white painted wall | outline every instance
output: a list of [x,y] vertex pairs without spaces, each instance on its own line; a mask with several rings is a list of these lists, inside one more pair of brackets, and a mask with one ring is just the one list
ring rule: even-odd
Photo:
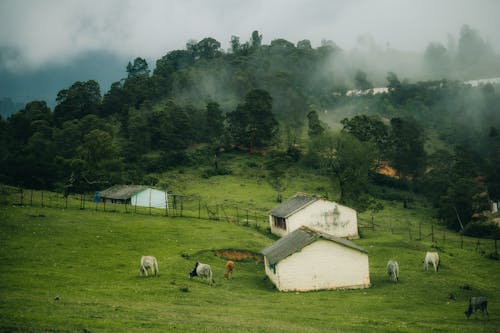
[[287,229],[275,228],[272,216],[269,217],[271,230],[272,233],[281,236],[288,234],[304,225],[309,226],[313,228],[338,237],[353,239],[358,239],[357,213],[354,209],[332,202],[322,199],[320,199],[305,207],[301,210],[290,216],[286,219]]
[[361,252],[328,240],[319,240],[302,249],[302,251],[295,253],[276,264],[276,274],[271,271],[266,259],[266,273],[279,291],[305,291],[327,289],[339,289],[366,288],[370,286],[368,254]]
[[166,208],[167,200],[167,193],[163,191],[158,190],[149,188],[142,191],[131,197],[131,205],[145,207],[162,208]]

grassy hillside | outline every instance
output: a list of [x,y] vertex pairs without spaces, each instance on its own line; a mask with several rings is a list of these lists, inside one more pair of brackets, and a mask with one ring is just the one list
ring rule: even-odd
[[[0,259],[4,267],[0,274],[0,331],[73,332],[312,332],[494,332],[500,324],[500,300],[499,262],[491,260],[469,247],[460,248],[459,243],[451,242],[452,235],[448,234],[447,242],[439,243],[443,265],[440,273],[422,272],[421,261],[426,250],[432,249],[430,237],[421,241],[411,240],[405,232],[390,232],[407,224],[429,226],[430,211],[416,204],[413,209],[402,209],[400,204],[386,202],[384,210],[375,216],[376,230],[362,230],[363,238],[356,242],[369,251],[371,288],[363,290],[327,291],[304,293],[279,293],[266,278],[263,265],[253,258],[237,263],[233,280],[223,280],[225,259],[213,255],[216,249],[235,249],[257,252],[271,243],[271,239],[251,228],[225,222],[71,209],[59,209],[35,207],[0,206]],[[489,297],[490,319],[465,320],[464,312],[469,296],[484,295]],[[213,268],[217,285],[211,287],[201,280],[188,280],[188,274],[196,261],[208,262]],[[160,277],[139,277],[139,258],[146,254],[156,255],[160,266]],[[391,258],[400,261],[401,281],[397,286],[388,280],[385,270],[386,261]],[[272,206],[272,191],[264,190],[265,195],[256,205]],[[237,177],[235,184],[221,180],[221,191],[248,182]],[[359,215],[362,222],[370,219],[367,213]],[[242,192],[234,190],[236,199]],[[247,195],[255,193],[252,186]]]

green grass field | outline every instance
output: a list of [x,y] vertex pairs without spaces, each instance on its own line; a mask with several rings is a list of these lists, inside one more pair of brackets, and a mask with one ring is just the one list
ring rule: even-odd
[[[362,290],[326,291],[303,293],[283,293],[276,291],[266,277],[263,265],[254,259],[237,262],[233,280],[223,280],[225,259],[214,256],[214,249],[237,249],[257,252],[273,241],[254,229],[227,222],[103,212],[10,206],[0,206],[0,256],[3,268],[0,275],[0,330],[6,332],[322,332],[496,332],[500,323],[500,304],[499,263],[470,250],[462,250],[455,246],[443,246],[441,253],[443,265],[439,273],[421,271],[421,260],[425,251],[430,249],[430,241],[409,241],[406,236],[385,231],[363,231],[363,238],[356,242],[369,251],[372,288]],[[485,295],[489,297],[489,320],[483,318],[466,320],[463,313],[470,295]],[[199,279],[189,280],[187,275],[196,261],[211,263],[217,284],[211,287]],[[160,277],[139,277],[139,257],[146,254],[156,255],[160,266]],[[389,258],[399,260],[402,280],[396,285],[388,281],[385,271],[385,264]],[[405,213],[396,207],[387,207],[387,214]],[[381,215],[379,223],[384,224],[387,218]],[[468,284],[473,290],[462,289]]]
[[[401,202],[383,201],[384,209],[375,215],[375,230],[361,229],[362,238],[355,242],[368,250],[372,287],[364,290],[344,290],[301,293],[283,293],[276,291],[265,275],[263,264],[254,258],[237,261],[233,280],[223,280],[225,259],[214,255],[217,250],[234,249],[256,253],[274,241],[265,232],[266,222],[260,215],[250,223],[167,216],[160,211],[152,215],[119,209],[115,212],[96,210],[90,201],[82,211],[78,200],[70,202],[67,210],[62,202],[47,200],[47,205],[19,206],[16,191],[2,190],[14,194],[14,199],[3,196],[0,205],[0,258],[3,268],[0,272],[0,332],[459,332],[500,332],[500,262],[486,258],[494,249],[492,241],[482,240],[480,248],[474,239],[465,238],[463,247],[459,236],[440,227],[432,217],[432,210],[417,198],[409,209],[403,209]],[[201,195],[200,200],[211,205],[239,206],[241,215],[244,209],[254,209],[265,213],[275,205],[275,193],[259,173],[260,159],[250,160],[235,155],[223,163],[234,171],[229,175],[208,178],[196,177],[200,170],[172,171],[160,176],[161,182],[168,182],[170,190],[189,195]],[[286,199],[298,191],[321,194],[332,186],[326,178],[314,174],[296,173],[284,194]],[[489,297],[489,320],[480,316],[467,320],[463,314],[470,296],[483,295]],[[421,262],[426,251],[435,250],[430,236],[431,222],[442,263],[440,273],[422,271]],[[216,283],[213,287],[198,279],[189,280],[188,275],[197,260],[212,265]],[[141,255],[155,255],[159,261],[160,277],[139,277],[139,263]],[[390,258],[399,261],[401,280],[397,285],[389,281],[384,267]],[[370,225],[370,211],[358,215],[359,225]],[[196,201],[189,216],[198,216]],[[335,191],[329,190],[329,198],[336,200]]]

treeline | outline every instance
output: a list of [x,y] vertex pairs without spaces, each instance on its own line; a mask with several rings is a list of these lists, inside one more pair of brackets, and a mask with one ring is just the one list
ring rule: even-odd
[[[186,49],[171,51],[157,61],[153,72],[143,58],[137,58],[126,66],[127,77],[117,82],[103,95],[96,81],[77,82],[58,93],[54,110],[49,109],[44,101],[33,101],[7,119],[0,118],[0,181],[33,189],[62,189],[69,193],[81,193],[117,183],[151,183],[156,180],[150,176],[172,168],[192,164],[210,165],[207,176],[229,172],[217,164],[217,154],[235,149],[252,152],[262,150],[267,152],[264,165],[269,183],[279,194],[285,189],[290,168],[296,166],[316,169],[332,178],[332,186],[340,187],[341,201],[361,209],[379,209],[375,199],[386,196],[379,186],[395,188],[422,193],[437,207],[440,215],[452,228],[463,228],[492,199],[500,199],[500,109],[500,92],[492,85],[474,88],[455,81],[442,80],[413,83],[399,79],[395,73],[388,73],[386,79],[390,91],[386,94],[349,97],[345,94],[349,87],[364,88],[373,86],[365,71],[340,69],[336,61],[346,55],[332,41],[323,41],[321,46],[313,48],[307,39],[295,44],[283,39],[274,40],[268,45],[262,45],[262,35],[255,31],[247,42],[241,43],[238,37],[232,36],[230,50],[224,53],[219,42],[212,38],[187,42]],[[329,115],[343,118],[341,134],[333,134],[328,125]],[[466,45],[480,37],[461,38],[459,52],[472,52]],[[396,170],[397,178],[381,176],[377,171],[384,166]],[[482,52],[490,57],[489,49],[484,47]]]

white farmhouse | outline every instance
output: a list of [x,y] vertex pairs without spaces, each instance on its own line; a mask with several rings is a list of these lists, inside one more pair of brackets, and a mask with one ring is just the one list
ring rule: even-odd
[[343,238],[337,237],[303,226],[275,242],[261,251],[264,256],[266,274],[279,291],[307,291],[329,289],[349,289],[366,288],[370,286],[369,267],[368,256],[366,251],[352,242]]
[[167,192],[155,189],[147,186],[139,185],[115,185],[98,193],[98,195],[102,201],[108,203],[118,203],[129,204],[135,206],[158,208],[167,208],[168,204],[168,196]]
[[296,194],[296,195],[273,209],[269,213],[269,217],[271,232],[279,236],[283,236],[288,234],[304,225],[309,226],[313,228],[332,235],[352,239],[359,239],[357,221],[357,214],[354,209],[314,196],[302,194]]

